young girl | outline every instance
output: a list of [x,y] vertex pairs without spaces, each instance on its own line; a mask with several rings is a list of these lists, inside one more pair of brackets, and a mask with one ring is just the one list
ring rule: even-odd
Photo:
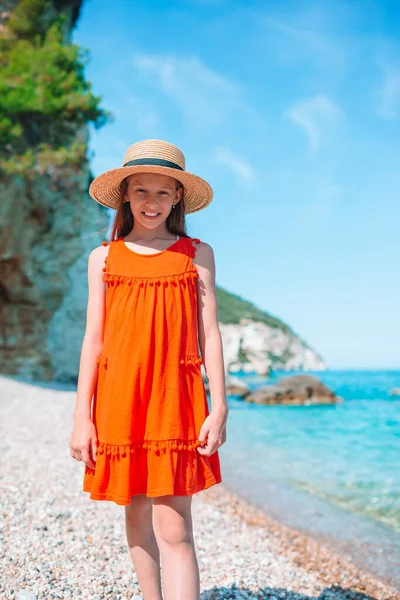
[[[127,541],[144,600],[166,600],[198,600],[200,595],[199,571],[194,546],[191,510],[192,495],[222,481],[218,449],[226,440],[227,404],[226,400],[222,342],[218,325],[214,255],[211,246],[186,234],[185,214],[201,210],[212,202],[212,189],[204,180],[185,171],[185,158],[177,146],[158,140],[146,140],[132,145],[127,151],[122,167],[107,171],[93,180],[89,192],[94,200],[116,210],[110,243],[106,242],[91,252],[88,263],[89,290],[86,329],[82,349],[73,429],[70,441],[70,456],[85,463],[83,487],[93,500],[108,500],[124,506]],[[210,413],[201,370],[202,363],[208,379],[212,406]],[[162,567],[162,589],[161,584],[160,558]]]

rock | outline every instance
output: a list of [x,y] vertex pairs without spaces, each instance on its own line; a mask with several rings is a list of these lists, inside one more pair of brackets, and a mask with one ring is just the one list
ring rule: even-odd
[[400,396],[400,387],[396,387],[391,390],[390,389],[389,395],[392,396]]
[[60,168],[60,182],[63,186],[63,193],[52,189],[46,176],[36,177],[32,182],[27,196],[22,180],[15,177],[13,181],[0,181],[0,209],[2,246],[0,256],[3,267],[0,285],[5,299],[3,306],[3,319],[7,325],[3,332],[4,339],[1,353],[2,373],[10,375],[16,375],[26,380],[45,380],[74,381],[77,377],[80,353],[86,317],[87,287],[87,261],[90,251],[101,243],[104,238],[108,220],[105,209],[95,203],[87,193],[89,174],[87,164],[79,174],[66,174]]
[[223,345],[224,360],[226,373],[247,372],[252,372],[262,375],[268,375],[271,369],[278,370],[305,370],[320,371],[326,369],[326,365],[322,358],[288,327],[283,325],[279,326],[272,326],[264,322],[243,318],[237,323],[219,323]]
[[23,589],[25,590],[20,590],[16,596],[17,600],[36,600],[37,598],[36,594],[28,590]]
[[238,377],[234,377],[229,374],[226,378],[225,383],[226,391],[227,395],[231,395],[242,396],[242,397],[250,393],[250,388],[242,381]]
[[[2,373],[28,380],[76,382],[81,348],[86,321],[87,287],[87,261],[90,251],[105,239],[109,219],[106,209],[89,197],[88,188],[91,177],[88,161],[78,165],[66,164],[53,164],[27,177],[8,175],[2,172],[0,176],[0,260],[2,265],[0,279],[0,319],[3,323],[0,356]],[[64,34],[66,43],[72,36],[71,30],[79,13],[81,0],[66,0],[62,2],[48,2],[43,19],[50,22],[61,10],[66,17]],[[76,126],[73,140],[88,147],[88,128]],[[9,12],[18,4],[17,0],[9,0],[5,5]],[[0,10],[0,25],[11,15]],[[40,131],[41,119],[38,115],[35,131]]]
[[342,398],[338,397],[317,378],[309,375],[297,375],[283,378],[273,385],[262,386],[249,394],[244,399],[248,402],[273,405],[277,404],[294,405],[334,404],[342,401]]

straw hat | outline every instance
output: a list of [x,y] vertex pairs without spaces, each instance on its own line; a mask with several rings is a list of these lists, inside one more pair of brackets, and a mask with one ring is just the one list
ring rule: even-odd
[[120,186],[123,179],[135,173],[155,173],[167,175],[173,177],[182,183],[184,187],[184,197],[185,213],[191,213],[201,210],[211,203],[213,195],[212,189],[206,181],[195,175],[187,172],[185,168],[185,158],[182,152],[177,146],[162,140],[151,139],[138,142],[130,146],[126,152],[122,167],[112,169],[104,172],[95,178],[90,185],[89,194],[94,200],[103,205],[115,209],[117,208],[120,195]]

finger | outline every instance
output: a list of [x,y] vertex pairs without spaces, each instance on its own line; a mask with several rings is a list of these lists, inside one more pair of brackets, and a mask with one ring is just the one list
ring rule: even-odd
[[200,455],[207,456],[208,454],[208,450],[206,449],[201,448],[197,448],[197,450]]
[[218,440],[208,440],[208,442],[206,446],[202,448],[203,447],[199,447],[196,449],[200,452],[199,453],[205,456],[210,456],[218,449],[219,445]]
[[97,441],[96,439],[92,439],[91,444],[91,449],[92,457],[94,461],[94,463],[97,459]]
[[198,439],[202,444],[205,441],[208,435],[210,428],[210,427],[205,424],[203,424],[200,430],[199,437],[198,435]]
[[207,440],[206,444],[203,446],[199,446],[197,449],[200,454],[204,455],[208,455],[208,453],[210,450],[211,445],[209,440]]
[[82,458],[80,451],[72,450],[70,452],[70,456],[76,460],[81,462]]
[[201,446],[199,446],[195,449],[201,453],[201,451],[205,450],[207,447],[208,440],[203,441],[201,440],[200,439],[200,435],[198,439],[201,444]]
[[208,442],[208,438],[204,439],[206,440],[201,440],[199,436],[198,439],[199,443],[200,441],[201,446],[198,446],[197,449],[200,448],[205,448],[207,446]]
[[88,448],[84,448],[86,449],[82,450],[82,457],[83,461],[86,465],[92,469],[94,469],[95,468],[95,464],[93,462],[89,453],[89,452]]
[[212,453],[213,455],[214,450],[212,448],[208,448],[206,449],[200,449],[199,453],[204,456],[211,456]]

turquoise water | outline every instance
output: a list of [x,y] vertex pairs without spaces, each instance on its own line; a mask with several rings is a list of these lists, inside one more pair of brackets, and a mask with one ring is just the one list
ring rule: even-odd
[[[320,497],[349,511],[385,524],[396,531],[400,531],[400,398],[387,395],[392,388],[400,386],[400,371],[327,371],[314,374],[344,399],[343,403],[332,406],[299,407],[254,405],[232,396],[227,399],[230,406],[227,443],[220,448],[221,464],[233,464],[238,479],[246,474],[256,475],[260,482],[270,479],[281,481]],[[267,383],[266,379],[256,375],[238,375],[253,389]],[[277,373],[272,380],[295,373]]]

